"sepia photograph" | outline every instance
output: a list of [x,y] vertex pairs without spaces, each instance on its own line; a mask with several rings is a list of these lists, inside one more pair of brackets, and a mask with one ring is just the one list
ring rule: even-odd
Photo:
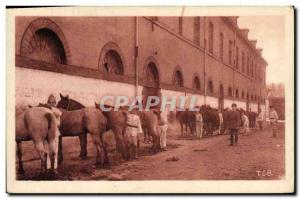
[[7,99],[11,99],[7,102],[7,192],[12,193],[209,193],[290,193],[294,191],[294,19],[294,7],[182,7],[91,7],[7,8]]

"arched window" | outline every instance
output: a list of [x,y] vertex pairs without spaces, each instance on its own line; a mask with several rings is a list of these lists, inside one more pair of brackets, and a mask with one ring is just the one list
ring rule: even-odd
[[213,84],[212,80],[209,80],[208,85],[208,91],[209,93],[213,93],[214,91]]
[[239,98],[239,92],[237,88],[235,92],[235,97],[238,98]]
[[183,87],[183,77],[180,71],[178,70],[177,70],[174,75],[173,81],[173,85],[179,87]]
[[67,41],[63,32],[60,28],[55,22],[50,19],[46,17],[40,17],[30,22],[31,23],[27,26],[22,38],[20,48],[20,54],[22,57],[26,57],[30,59],[43,61],[44,62],[58,64],[71,64],[71,56],[69,47]]
[[159,81],[159,76],[156,64],[154,62],[150,62],[147,66],[145,73],[145,76],[146,82],[151,83],[158,83]]
[[253,94],[251,94],[251,98],[250,96],[251,101],[253,101]]
[[200,90],[201,88],[200,80],[199,80],[198,76],[195,76],[193,82],[193,89],[196,90]]
[[232,97],[233,95],[231,85],[228,89],[228,96]]
[[224,89],[222,84],[220,84],[219,89],[219,95],[220,97],[224,97]]
[[249,93],[247,93],[247,101],[249,101]]
[[103,66],[106,73],[118,75],[122,75],[124,74],[123,63],[119,54],[114,50],[108,50],[105,55],[104,60]]
[[245,97],[244,91],[242,91],[242,99],[246,98]]
[[29,58],[31,59],[38,60],[50,63],[54,63],[65,64],[67,63],[66,55],[64,47],[61,41],[57,35],[52,30],[45,28],[41,28],[43,29],[38,29],[32,36],[26,46],[23,46],[22,52],[24,56]]

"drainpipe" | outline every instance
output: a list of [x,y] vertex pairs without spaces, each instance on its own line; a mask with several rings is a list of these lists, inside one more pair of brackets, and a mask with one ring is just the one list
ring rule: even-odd
[[135,73],[135,94],[137,97],[138,93],[138,68],[137,64],[138,54],[138,46],[139,48],[138,41],[138,18],[136,15],[135,20],[135,42],[134,57]]
[[204,17],[204,104],[206,104],[206,93],[207,95],[206,90],[206,42],[207,44],[206,39],[206,17]]
[[236,98],[235,94],[236,96],[235,87],[235,67],[237,66],[236,53],[237,53],[236,50],[236,29],[234,32],[234,43],[233,48],[234,48],[232,52],[233,52],[233,104],[235,101],[235,96]]

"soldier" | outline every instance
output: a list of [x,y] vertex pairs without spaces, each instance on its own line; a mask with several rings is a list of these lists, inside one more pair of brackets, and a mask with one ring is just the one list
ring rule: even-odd
[[56,99],[54,95],[52,93],[48,98],[47,103],[49,106],[54,107],[56,106]]
[[270,111],[269,116],[271,128],[273,133],[273,137],[276,137],[277,135],[277,127],[278,119],[278,115],[276,111],[272,105],[270,107]]
[[220,136],[221,132],[223,125],[224,120],[223,117],[221,110],[218,111],[219,124],[218,133]]
[[243,125],[243,130],[245,134],[243,135],[248,135],[249,133],[249,119],[247,115],[246,116],[245,112],[242,112],[242,118],[241,116]]
[[164,112],[159,111],[158,116],[158,124],[157,128],[158,134],[160,137],[160,146],[162,151],[166,151],[167,134],[168,125],[167,121],[166,114],[162,113]]
[[237,145],[238,141],[238,131],[241,123],[240,118],[240,114],[237,110],[237,106],[234,102],[232,105],[232,110],[229,111],[228,118],[228,126],[230,137],[230,146]]
[[260,108],[259,111],[259,112],[257,120],[259,127],[260,130],[263,130],[263,124],[264,116],[262,111],[261,110]]
[[195,115],[195,122],[196,132],[196,136],[197,138],[201,139],[203,134],[203,120],[202,115],[198,110]]
[[137,159],[137,151],[138,143],[143,132],[141,125],[141,122],[139,116],[130,112],[129,111],[126,115],[126,125],[127,125],[125,133],[125,140],[127,151],[127,155],[128,153],[127,159],[131,158],[130,157],[130,153],[132,147],[133,150],[133,153],[134,159]]

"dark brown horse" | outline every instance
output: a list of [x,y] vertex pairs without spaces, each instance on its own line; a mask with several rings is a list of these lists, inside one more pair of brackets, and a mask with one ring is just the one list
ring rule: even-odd
[[[71,136],[79,136],[81,150],[80,155],[81,159],[87,159],[87,133],[91,134],[93,139],[97,144],[102,145],[103,143],[103,134],[106,130],[107,120],[100,111],[94,108],[86,108],[80,103],[74,100],[69,98],[68,96],[64,97],[64,96],[60,94],[61,98],[57,105],[58,108],[64,109],[62,116],[60,130],[61,132],[61,136],[59,140],[59,147],[58,151],[59,163],[63,162],[62,145],[62,137]],[[104,154],[104,162],[102,163],[107,163],[108,161],[107,151],[105,146],[103,146]],[[99,153],[98,145],[96,145],[97,153]],[[99,156],[96,163],[100,162]]]
[[[194,134],[195,132],[195,113],[186,109],[187,110],[181,111],[177,111],[176,113],[176,117],[180,124],[181,128],[181,136],[183,136],[187,135],[188,131],[188,129],[190,130],[190,134]],[[184,133],[185,131],[186,133],[186,134]],[[184,128],[185,126],[185,130]]]

